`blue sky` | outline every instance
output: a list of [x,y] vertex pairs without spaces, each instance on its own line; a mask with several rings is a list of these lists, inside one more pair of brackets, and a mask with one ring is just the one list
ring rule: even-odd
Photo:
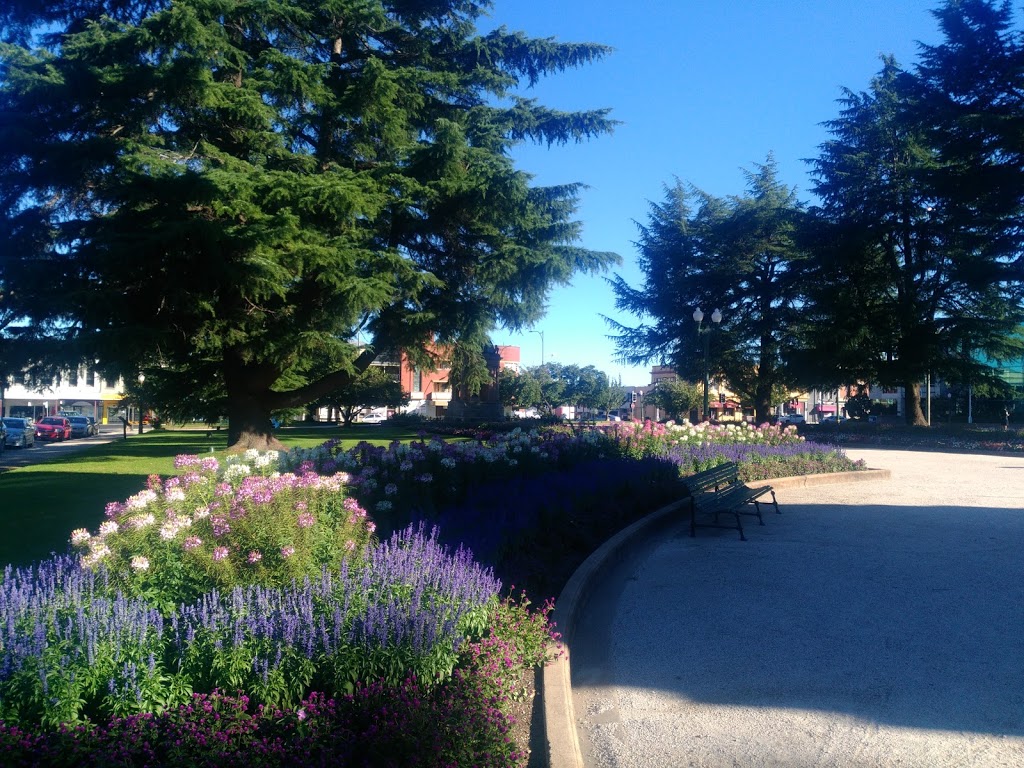
[[[717,196],[740,194],[745,190],[744,172],[774,153],[781,181],[796,189],[800,200],[811,201],[807,162],[828,135],[820,123],[837,117],[843,87],[862,92],[880,68],[880,55],[891,54],[906,67],[917,61],[918,43],[940,43],[937,24],[929,12],[940,0],[739,0],[729,3],[688,0],[497,0],[488,24],[567,42],[596,42],[614,47],[614,52],[599,63],[550,77],[526,93],[547,106],[565,110],[609,108],[620,124],[613,134],[583,144],[552,148],[525,146],[515,152],[519,167],[535,175],[536,184],[585,183],[577,216],[583,224],[582,246],[620,254],[623,262],[613,270],[638,287],[643,280],[636,264],[636,222],[646,222],[650,202],[661,202],[664,188],[677,177]],[[544,332],[544,357],[553,362],[592,365],[629,385],[649,384],[649,367],[629,367],[615,362],[615,348],[601,314],[636,324],[614,310],[614,293],[602,277],[577,276],[571,285],[551,292],[547,316],[533,327]],[[523,365],[533,366],[541,363],[541,336],[537,333],[516,334],[498,329],[493,336],[494,343],[520,345]]]

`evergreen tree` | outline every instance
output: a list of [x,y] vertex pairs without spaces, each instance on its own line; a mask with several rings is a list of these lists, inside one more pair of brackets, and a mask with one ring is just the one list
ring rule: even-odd
[[[422,361],[434,342],[478,355],[493,327],[523,328],[542,314],[547,290],[579,271],[599,271],[618,257],[577,248],[576,184],[538,188],[510,160],[510,148],[520,141],[577,142],[611,130],[606,111],[560,113],[517,95],[518,86],[603,57],[606,47],[534,39],[502,29],[479,35],[474,24],[490,7],[488,0],[242,0],[51,0],[19,2],[0,10],[3,40],[0,51],[0,281],[20,287],[15,311],[69,350],[132,379],[140,370],[166,415],[228,415],[230,444],[237,448],[273,445],[269,413],[304,405],[347,385],[381,353],[403,349]],[[311,374],[324,358],[340,362],[326,375]],[[361,332],[373,346],[350,343]]]
[[[982,380],[986,370],[975,360],[975,351],[1002,349],[1012,328],[1020,321],[1022,277],[1016,240],[1008,213],[1019,210],[1019,203],[1007,202],[1003,192],[979,191],[994,179],[986,168],[977,172],[988,181],[979,185],[970,167],[981,158],[974,152],[962,153],[964,143],[947,137],[967,128],[958,116],[933,110],[934,96],[928,83],[886,58],[868,93],[845,92],[840,116],[827,124],[832,135],[812,164],[819,198],[816,261],[805,277],[808,351],[804,359],[817,364],[816,378],[832,385],[865,381],[905,387],[908,423],[925,424],[918,388],[929,372],[953,380]],[[950,130],[935,130],[946,119]],[[995,209],[987,206],[997,198],[1002,200]],[[1011,196],[1020,197],[1020,181]]]
[[[645,277],[642,286],[634,289],[618,274],[612,281],[618,309],[652,321],[633,327],[608,320],[614,331],[619,358],[631,364],[644,364],[656,360],[667,361],[683,379],[703,379],[704,341],[708,342],[709,369],[713,376],[724,376],[733,390],[743,399],[754,404],[757,419],[764,422],[792,379],[787,360],[794,345],[795,301],[798,295],[794,265],[804,257],[796,239],[803,211],[792,190],[778,181],[776,163],[770,155],[766,163],[747,173],[748,193],[722,200],[677,182],[667,189],[664,203],[652,204],[647,225],[639,225],[639,265]],[[709,338],[699,335],[692,314],[699,307],[709,316],[713,307],[722,310],[721,328],[708,328]]]

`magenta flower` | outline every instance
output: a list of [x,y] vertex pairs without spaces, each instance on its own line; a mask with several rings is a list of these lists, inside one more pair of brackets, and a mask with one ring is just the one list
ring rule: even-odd
[[197,536],[189,536],[184,540],[182,545],[185,550],[190,551],[196,549],[202,545],[202,540]]

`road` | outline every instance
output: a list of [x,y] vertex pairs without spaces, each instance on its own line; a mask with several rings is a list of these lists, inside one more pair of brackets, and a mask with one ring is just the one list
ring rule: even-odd
[[91,446],[107,443],[124,438],[121,425],[101,425],[99,434],[88,438],[78,438],[58,442],[37,440],[34,447],[24,448],[7,447],[0,456],[0,469],[15,468],[41,462],[55,460],[87,449]]

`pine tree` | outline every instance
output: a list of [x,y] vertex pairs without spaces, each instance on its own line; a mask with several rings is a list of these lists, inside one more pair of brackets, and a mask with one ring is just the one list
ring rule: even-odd
[[[540,317],[548,289],[580,271],[599,271],[617,257],[575,247],[579,226],[572,218],[579,186],[536,187],[514,166],[508,150],[519,141],[567,143],[602,135],[613,127],[605,111],[559,113],[518,95],[517,87],[606,55],[605,46],[532,39],[503,29],[479,35],[475,24],[491,3],[460,0],[95,0],[83,2],[12,3],[2,14],[0,121],[0,281],[20,286],[18,310],[82,356],[133,378],[144,371],[150,397],[169,415],[229,416],[229,442],[238,449],[273,444],[268,415],[276,409],[299,407],[346,385],[380,353],[404,349],[422,360],[434,342],[479,351],[496,324],[518,329]],[[323,359],[340,361],[328,375],[312,375]],[[358,332],[373,341],[370,347],[352,344]]]
[[708,317],[716,307],[722,311],[721,329],[711,328],[708,349],[709,366],[712,376],[722,375],[741,398],[753,403],[757,420],[764,422],[793,379],[787,361],[791,347],[797,289],[794,265],[804,258],[797,237],[803,213],[793,191],[778,180],[775,160],[771,157],[747,175],[747,193],[726,199],[714,197],[676,181],[661,204],[652,204],[647,224],[639,225],[638,262],[645,279],[642,286],[633,288],[619,275],[612,282],[618,308],[651,322],[632,327],[608,320],[615,331],[617,349],[621,359],[633,364],[665,361],[683,378],[694,382],[703,378],[704,338],[699,337],[692,315],[700,307]]
[[[917,389],[929,372],[951,380],[981,381],[987,372],[976,360],[977,350],[1000,351],[1021,318],[1022,274],[1015,220],[1020,211],[1023,176],[994,168],[979,149],[996,139],[985,118],[978,120],[953,105],[938,74],[944,66],[957,66],[932,50],[928,65],[915,72],[906,71],[889,57],[866,93],[845,92],[840,116],[827,124],[832,136],[813,163],[817,194],[821,200],[815,280],[808,281],[807,327],[811,355],[847,383],[863,381],[904,386],[906,394],[906,419],[913,424],[926,423]],[[947,34],[962,7],[978,3],[949,3],[945,9]],[[983,92],[989,75],[984,71],[963,87],[976,94]],[[946,53],[962,49],[959,43],[947,42]]]

